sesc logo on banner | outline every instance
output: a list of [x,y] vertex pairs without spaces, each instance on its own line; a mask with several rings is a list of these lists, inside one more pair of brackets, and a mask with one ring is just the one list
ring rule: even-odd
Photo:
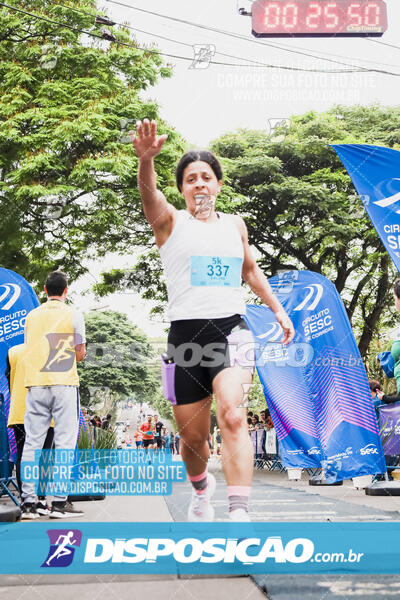
[[323,288],[321,284],[310,284],[303,289],[309,290],[309,292],[301,303],[293,309],[294,311],[307,310],[315,310],[321,299],[323,294]]
[[[390,193],[391,195],[382,199],[373,202],[376,206],[383,208],[387,208],[395,212],[396,214],[400,214],[400,209],[399,205],[400,199],[400,191],[393,192],[393,186],[391,185],[393,181],[400,182],[400,178],[394,178],[389,181],[385,183],[386,193]],[[400,184],[396,184],[395,188],[396,187],[400,188]]]
[[283,335],[283,330],[281,326],[278,322],[274,322],[269,324],[269,329],[265,332],[261,334],[257,335],[258,338],[269,342],[274,342],[282,339]]
[[[307,316],[302,320],[301,324],[303,328],[303,332],[305,341],[308,342],[328,333],[333,330],[332,318],[329,307],[327,307],[315,313]],[[304,298],[292,311],[315,311],[319,304],[323,296],[323,286],[320,284],[311,284],[303,288],[303,290],[309,290]]]
[[0,289],[4,287],[4,292],[0,292],[0,310],[8,310],[15,304],[19,297],[21,293],[21,289],[19,285],[11,283],[0,284]]

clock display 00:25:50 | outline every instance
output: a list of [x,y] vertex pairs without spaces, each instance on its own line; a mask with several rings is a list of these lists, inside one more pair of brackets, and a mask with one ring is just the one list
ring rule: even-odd
[[319,35],[334,34],[338,35],[371,34],[381,35],[387,28],[387,8],[384,0],[324,0],[293,0],[289,1],[275,0],[257,0],[253,3],[252,10],[253,32],[256,35]]

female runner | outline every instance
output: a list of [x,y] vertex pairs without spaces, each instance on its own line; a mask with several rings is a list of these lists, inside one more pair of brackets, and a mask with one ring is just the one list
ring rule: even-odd
[[163,384],[165,396],[172,402],[176,421],[181,438],[181,451],[193,489],[188,514],[189,521],[212,521],[215,513],[210,501],[215,488],[215,478],[206,472],[209,455],[210,407],[213,394],[216,400],[218,424],[222,434],[222,464],[227,484],[229,516],[233,521],[248,521],[248,506],[253,470],[253,451],[248,432],[244,394],[252,380],[254,364],[252,335],[243,319],[245,308],[241,279],[245,280],[256,295],[272,310],[283,331],[283,343],[288,344],[294,337],[293,326],[251,253],[245,223],[241,217],[214,211],[215,201],[222,185],[222,169],[215,156],[209,152],[189,152],[182,157],[176,171],[177,186],[186,201],[186,210],[176,210],[157,187],[153,158],[161,152],[168,135],[157,136],[156,121],[145,120],[136,124],[136,136],[132,135],[134,147],[139,158],[138,183],[145,215],[153,230],[165,272],[168,295],[168,315],[171,322],[166,361],[163,365]]

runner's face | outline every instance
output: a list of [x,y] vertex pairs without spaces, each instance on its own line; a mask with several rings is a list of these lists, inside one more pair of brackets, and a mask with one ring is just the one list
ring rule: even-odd
[[222,185],[222,181],[218,181],[214,172],[208,163],[201,161],[196,161],[189,164],[185,169],[183,173],[182,186],[182,193],[185,199],[187,207],[190,213],[194,215],[196,208],[196,196],[199,196],[203,194],[211,195],[215,201],[215,199],[220,190]]

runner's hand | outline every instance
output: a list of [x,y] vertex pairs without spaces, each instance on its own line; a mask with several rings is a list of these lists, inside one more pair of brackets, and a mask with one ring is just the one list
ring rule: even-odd
[[293,325],[290,319],[285,311],[281,311],[277,313],[276,312],[275,317],[277,321],[281,326],[283,330],[283,337],[281,341],[283,344],[287,345],[293,340],[295,333]]
[[157,137],[157,125],[155,120],[150,121],[144,118],[143,122],[138,121],[136,125],[136,135],[131,131],[130,133],[134,147],[139,158],[148,159],[152,158],[160,153],[163,145],[168,137],[167,134],[162,135]]

